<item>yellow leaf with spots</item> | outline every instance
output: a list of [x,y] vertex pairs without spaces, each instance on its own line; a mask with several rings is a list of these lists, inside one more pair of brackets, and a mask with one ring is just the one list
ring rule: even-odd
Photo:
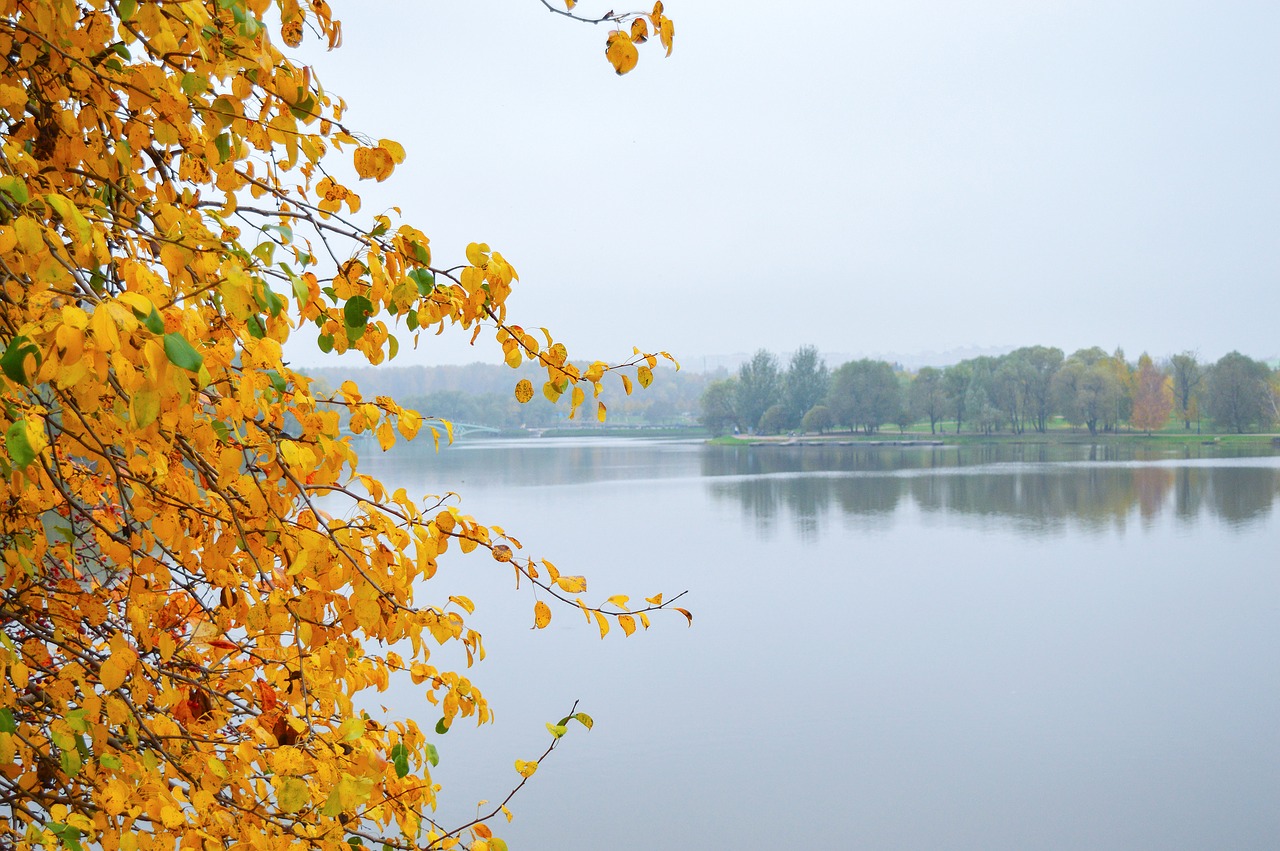
[[523,379],[517,383],[515,390],[515,397],[519,403],[524,404],[529,402],[533,397],[533,387],[531,382],[527,379]]
[[627,636],[632,635],[636,629],[635,619],[630,615],[620,615],[618,618],[619,625]]
[[606,45],[606,56],[618,75],[625,74],[634,68],[638,61],[638,51],[629,34],[617,29],[608,35]]
[[551,611],[547,604],[541,601],[537,601],[534,608],[535,616],[535,627],[539,629],[545,628],[551,622]]
[[642,387],[645,388],[649,387],[653,380],[653,375],[651,369],[646,366],[639,366],[637,369],[637,378]]
[[587,585],[585,577],[581,576],[574,576],[560,575],[555,580],[556,585],[562,590],[568,593],[584,593],[587,589]]
[[527,778],[531,777],[536,771],[538,767],[537,761],[531,761],[515,760],[515,769],[522,777]]
[[609,622],[607,617],[599,611],[595,611],[593,614],[597,623],[600,633],[602,639],[606,636],[609,630]]
[[281,811],[287,813],[293,813],[302,809],[310,801],[310,788],[306,780],[300,777],[286,777],[278,788],[277,795],[277,802]]

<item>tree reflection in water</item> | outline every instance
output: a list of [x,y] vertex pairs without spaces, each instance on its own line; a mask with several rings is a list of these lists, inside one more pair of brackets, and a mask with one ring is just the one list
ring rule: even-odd
[[789,519],[803,540],[814,540],[825,517],[835,509],[848,522],[869,530],[885,523],[896,512],[912,507],[923,513],[999,523],[1034,536],[1075,531],[1097,534],[1110,530],[1122,531],[1132,523],[1149,526],[1167,512],[1187,526],[1209,517],[1233,526],[1245,526],[1269,514],[1280,488],[1280,456],[1231,457],[1216,447],[1189,447],[1172,455],[1115,446],[995,445],[953,447],[764,446],[760,447],[705,447],[701,455],[702,473],[714,498],[737,502],[766,538],[783,518]]

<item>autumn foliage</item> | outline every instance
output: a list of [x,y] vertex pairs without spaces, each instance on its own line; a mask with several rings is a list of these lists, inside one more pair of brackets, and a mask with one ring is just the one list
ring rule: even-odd
[[[661,353],[580,367],[547,329],[527,330],[509,319],[507,300],[519,277],[503,254],[478,241],[438,264],[426,233],[386,215],[362,216],[357,181],[388,179],[409,153],[394,141],[365,138],[343,123],[344,103],[282,51],[308,38],[336,48],[342,31],[325,0],[0,0],[0,419],[0,670],[0,847],[124,848],[348,848],[357,840],[391,848],[506,847],[483,821],[452,827],[434,823],[436,738],[460,719],[488,720],[487,700],[467,676],[432,664],[430,646],[455,643],[470,663],[485,656],[468,597],[433,598],[430,580],[449,550],[487,554],[532,597],[533,625],[545,626],[557,601],[579,608],[603,635],[613,623],[629,634],[671,600],[585,602],[586,581],[519,554],[519,541],[440,500],[387,489],[360,471],[351,435],[372,435],[383,450],[425,432],[438,441],[449,426],[347,383],[327,397],[281,359],[290,334],[311,335],[324,351],[357,353],[376,365],[423,332],[495,333],[511,366],[534,361],[546,371],[542,394],[606,415],[598,397],[610,372],[647,384]],[[434,730],[365,714],[361,695],[399,675],[419,684],[439,720]],[[669,51],[671,27],[659,4],[654,14],[611,17],[632,44],[646,16]],[[550,726],[552,748],[572,720],[590,726],[590,717],[573,713]],[[513,787],[532,775],[536,760],[518,761]]]

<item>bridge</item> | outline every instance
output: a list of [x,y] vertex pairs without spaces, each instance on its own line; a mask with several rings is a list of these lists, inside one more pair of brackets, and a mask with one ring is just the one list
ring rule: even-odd
[[[449,421],[452,428],[454,439],[477,433],[499,434],[500,430],[494,427],[457,421]],[[341,430],[341,435],[358,442],[369,441],[377,441],[374,431],[370,429],[358,434],[353,433],[348,427],[344,426]],[[423,420],[423,432],[430,426],[434,426],[445,438],[445,430],[438,420]],[[397,439],[401,438],[397,432]]]

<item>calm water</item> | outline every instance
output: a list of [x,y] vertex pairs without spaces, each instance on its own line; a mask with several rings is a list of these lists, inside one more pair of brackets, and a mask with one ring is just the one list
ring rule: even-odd
[[[440,453],[373,462],[370,470],[416,494],[461,491],[464,510],[521,538],[527,552],[591,579],[589,598],[689,591],[693,628],[678,615],[656,618],[653,630],[626,640],[616,629],[603,643],[577,612],[558,607],[548,630],[531,631],[533,597],[491,559],[454,557],[443,564],[431,601],[471,594],[490,655],[472,674],[497,709],[498,723],[477,729],[459,725],[439,741],[444,824],[463,822],[479,799],[500,800],[517,780],[512,760],[536,758],[548,740],[543,724],[563,716],[576,698],[598,723],[590,734],[575,727],[513,803],[515,823],[494,826],[513,846],[528,849],[774,848],[794,845],[845,848],[1280,848],[1280,566],[1276,558],[1280,457],[1223,457],[1117,456],[1086,448],[740,449],[657,442],[531,440],[515,443],[471,441]],[[433,725],[438,716],[409,685],[383,696],[393,710]]]

